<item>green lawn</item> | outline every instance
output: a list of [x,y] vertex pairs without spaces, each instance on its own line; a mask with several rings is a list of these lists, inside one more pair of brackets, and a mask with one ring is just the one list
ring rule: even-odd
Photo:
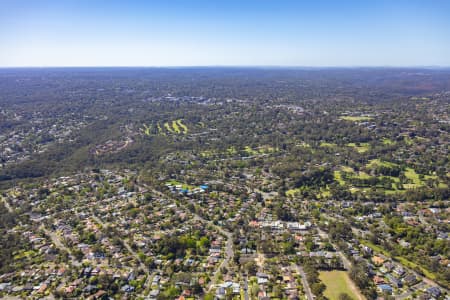
[[320,147],[336,147],[337,145],[335,143],[321,142],[320,145]]
[[292,197],[299,193],[303,190],[304,190],[304,187],[299,187],[299,188],[287,190],[285,193],[286,196],[290,196]]
[[361,179],[370,179],[371,177],[370,175],[362,171],[359,171],[354,177]]
[[341,166],[341,170],[348,173],[353,173],[355,172],[353,168],[348,166]]
[[145,124],[143,124],[144,128],[144,131],[145,135],[149,136],[150,134],[151,124],[150,127]]
[[180,119],[176,121],[176,122],[183,133],[186,134],[188,133],[188,129],[186,125],[184,125]]
[[324,272],[320,272],[319,277],[322,282],[326,285],[326,289],[324,293],[324,296],[331,300],[335,300],[339,299],[339,295],[342,293],[346,293],[353,299],[358,299],[358,297],[353,291],[350,286],[350,279],[346,271],[325,271]]
[[279,150],[280,149],[269,146],[266,145],[264,146],[259,147],[255,150],[259,151],[257,152],[263,154],[268,154],[273,153],[279,151]]
[[411,97],[411,100],[417,100],[415,101],[419,100],[426,101],[431,99],[427,97]]
[[347,146],[350,147],[354,148],[358,153],[364,153],[370,150],[370,144],[366,143],[358,143],[360,144],[352,143],[348,143]]
[[396,142],[390,139],[386,138],[385,137],[382,141],[383,144],[386,145],[392,145],[396,144]]
[[233,146],[230,147],[226,150],[227,154],[232,155],[236,154],[237,152],[236,148]]
[[164,124],[164,128],[171,133],[173,133],[174,132],[172,128],[170,126],[168,122],[165,122]]
[[342,179],[342,176],[340,171],[334,171],[334,180],[338,182],[341,185],[345,185],[345,180]]
[[172,127],[174,131],[178,134],[182,132],[181,131],[177,122],[178,121],[173,120],[175,121],[172,121]]
[[392,167],[397,166],[397,164],[385,161],[383,161],[379,159],[373,159],[372,161],[371,159],[367,165],[368,168],[372,168],[377,166]]
[[367,121],[372,120],[372,117],[366,116],[341,116],[340,119],[343,120],[356,122],[359,121]]
[[158,121],[157,125],[158,133],[164,135],[165,135],[165,133],[162,129]]
[[248,155],[257,155],[258,153],[259,152],[253,149],[249,146],[245,146],[244,150],[247,154]]

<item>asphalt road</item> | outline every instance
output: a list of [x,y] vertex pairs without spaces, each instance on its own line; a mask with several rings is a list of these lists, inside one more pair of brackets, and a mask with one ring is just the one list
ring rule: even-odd
[[307,278],[306,274],[301,266],[293,264],[292,267],[294,267],[297,271],[300,274],[302,283],[304,288],[304,291],[308,300],[314,300],[314,297],[311,291]]

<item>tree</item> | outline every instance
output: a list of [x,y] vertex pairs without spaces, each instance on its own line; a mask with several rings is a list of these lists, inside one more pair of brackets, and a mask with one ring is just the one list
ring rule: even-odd
[[326,287],[323,283],[319,282],[316,282],[311,285],[311,290],[316,296],[320,296],[325,291]]
[[338,297],[339,300],[353,300],[352,297],[351,297],[346,293],[340,293]]
[[257,270],[257,266],[255,262],[254,261],[250,261],[245,264],[244,268],[248,274],[252,275],[252,276],[256,275]]

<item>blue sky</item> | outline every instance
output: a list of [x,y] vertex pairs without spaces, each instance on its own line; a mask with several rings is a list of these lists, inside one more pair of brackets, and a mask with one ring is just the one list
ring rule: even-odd
[[0,0],[0,66],[229,66],[440,66],[450,66],[450,1],[429,0],[334,0],[295,1],[285,0],[164,0],[160,1],[70,0]]

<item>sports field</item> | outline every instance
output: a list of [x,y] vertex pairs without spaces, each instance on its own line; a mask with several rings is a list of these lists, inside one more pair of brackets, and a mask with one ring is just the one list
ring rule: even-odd
[[352,299],[357,300],[364,299],[360,294],[356,287],[348,276],[347,272],[343,271],[323,271],[325,272],[320,272],[319,277],[322,282],[326,285],[326,289],[324,294],[328,299],[333,300],[338,300],[341,293],[345,293],[349,295]]

